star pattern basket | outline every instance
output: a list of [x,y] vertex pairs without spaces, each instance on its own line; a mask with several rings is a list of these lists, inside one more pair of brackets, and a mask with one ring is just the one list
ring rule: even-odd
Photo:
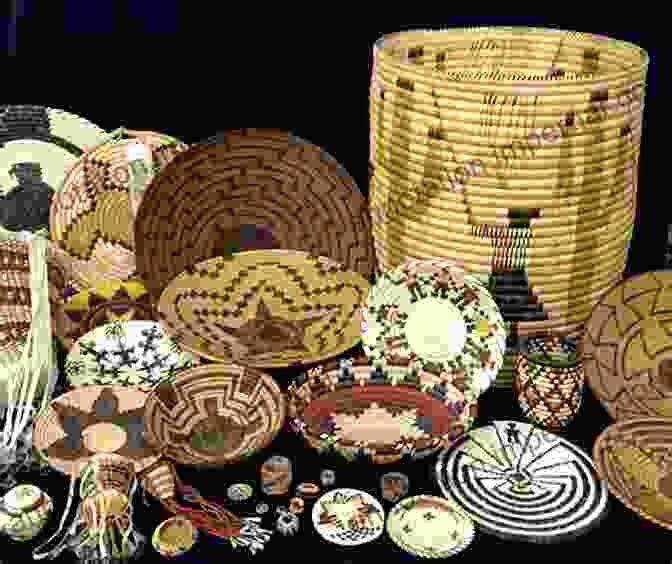
[[516,351],[518,337],[549,331],[568,335],[580,330],[603,293],[623,276],[635,217],[639,155],[648,55],[635,45],[601,36],[550,29],[494,27],[484,28],[406,31],[381,37],[374,46],[370,101],[370,199],[373,235],[380,269],[391,270],[407,258],[450,258],[472,274],[487,274],[502,315],[509,325],[509,350]]
[[534,423],[552,430],[562,429],[573,420],[581,406],[585,381],[582,360],[574,340],[561,336],[540,336],[526,339],[524,350],[515,357],[515,390],[519,404],[525,416]]

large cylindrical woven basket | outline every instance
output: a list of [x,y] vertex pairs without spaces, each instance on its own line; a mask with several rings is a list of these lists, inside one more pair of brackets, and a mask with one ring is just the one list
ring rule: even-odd
[[[188,149],[187,145],[169,136],[154,132],[121,130],[119,135],[89,150],[68,171],[61,190],[54,197],[50,211],[50,237],[64,250],[72,256],[81,285],[89,289],[102,280],[126,280],[134,276],[136,269],[133,221],[143,195],[144,189],[159,172],[178,154]],[[132,169],[132,161],[147,162],[139,186],[135,186],[134,180],[138,173]]]
[[567,31],[519,27],[407,31],[382,37],[375,43],[370,102],[370,204],[377,259],[380,269],[391,270],[408,258],[446,258],[460,265],[468,272],[488,276],[490,288],[509,328],[508,351],[514,352],[518,336],[548,333],[579,334],[593,307],[606,290],[621,279],[626,265],[636,212],[638,167],[648,55],[638,46],[601,36]]

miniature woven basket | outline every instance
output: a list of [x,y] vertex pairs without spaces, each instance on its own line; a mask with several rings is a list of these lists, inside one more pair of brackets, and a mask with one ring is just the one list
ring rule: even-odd
[[158,173],[179,153],[187,150],[188,146],[171,137],[155,132],[125,130],[121,127],[103,143],[86,152],[68,171],[61,190],[55,195],[50,212],[50,230],[52,239],[65,251],[71,255],[81,284],[88,289],[102,280],[127,280],[135,275],[134,233],[133,226],[134,218],[145,188]]
[[370,100],[370,200],[373,236],[379,268],[389,271],[408,258],[443,258],[454,261],[468,272],[487,276],[496,301],[509,328],[510,348],[515,351],[517,338],[548,333],[576,334],[581,331],[592,310],[607,289],[623,279],[636,213],[638,167],[648,55],[636,45],[596,35],[549,29],[503,27],[410,31],[383,36],[374,45]]
[[581,406],[585,379],[581,355],[575,340],[562,336],[539,336],[526,339],[524,349],[515,356],[515,390],[519,404],[525,416],[533,422],[551,430],[558,430],[564,428],[573,420]]

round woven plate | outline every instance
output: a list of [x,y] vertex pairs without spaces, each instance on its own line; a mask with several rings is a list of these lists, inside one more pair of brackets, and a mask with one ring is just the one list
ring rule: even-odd
[[593,447],[593,459],[598,473],[606,483],[609,491],[628,508],[647,520],[667,529],[672,529],[672,460],[670,456],[672,449],[672,427],[668,418],[647,417],[620,421],[609,426],[597,439]]
[[91,456],[98,453],[116,454],[132,460],[137,474],[159,460],[159,455],[144,442],[143,427],[144,406],[148,395],[139,389],[116,386],[88,386],[71,391],[53,400],[34,420],[33,444],[45,456],[52,467],[69,476],[79,477],[80,472]]
[[72,330],[64,340],[64,344],[68,350],[73,346],[75,341],[87,333],[104,324],[116,321],[142,320],[151,321],[157,320],[156,313],[149,300],[149,296],[141,282],[137,280],[123,281],[112,281],[104,280],[95,284],[92,288],[83,290],[68,298],[64,307],[65,313],[74,325]]
[[135,237],[138,269],[153,300],[158,300],[160,293],[173,278],[195,263],[237,251],[279,248],[304,251],[331,258],[353,271],[367,276],[375,270],[375,265],[367,203],[351,177],[335,160],[318,147],[288,133],[269,130],[234,130],[218,136],[217,142],[198,146],[177,157],[149,187],[140,206],[135,223]]
[[672,417],[672,270],[650,272],[628,278],[610,290],[595,307],[586,326],[583,342],[584,368],[587,380],[596,397],[615,420],[646,416],[659,416]]
[[199,365],[201,361],[190,353],[181,350],[175,340],[165,335],[156,321],[115,321],[99,327],[81,337],[68,353],[65,363],[65,377],[72,387],[91,385],[116,385],[135,386],[148,393],[157,383],[173,378],[181,371]]
[[396,505],[388,515],[386,529],[389,537],[401,548],[410,554],[424,558],[447,558],[461,552],[471,544],[475,535],[475,527],[470,517],[455,503],[436,496],[421,495],[405,499]]
[[332,543],[342,546],[358,546],[374,541],[382,535],[384,528],[385,516],[383,508],[379,501],[366,492],[348,488],[339,488],[328,492],[319,498],[313,507],[312,514],[313,525],[318,534],[324,539]]
[[263,373],[249,368],[224,364],[199,367],[181,373],[173,379],[155,387],[147,400],[145,410],[145,435],[147,440],[170,459],[181,464],[210,466],[234,463],[269,445],[283,426],[285,415],[285,399],[279,387],[271,377]]
[[0,190],[5,196],[0,202],[0,224],[12,230],[31,230],[38,227],[46,227],[49,222],[49,204],[54,192],[60,189],[67,169],[79,158],[87,147],[101,142],[106,134],[101,128],[78,116],[64,111],[33,105],[2,105],[0,109]]
[[473,401],[492,385],[503,362],[506,337],[504,322],[492,297],[481,283],[450,262],[438,260],[410,260],[390,273],[383,273],[370,291],[365,318],[366,329],[363,334],[364,349],[368,357],[376,362],[396,364],[402,363],[446,375],[450,379],[465,378],[464,393],[466,401]]
[[440,454],[435,469],[438,483],[445,496],[456,501],[484,531],[502,538],[529,542],[550,543],[574,537],[585,532],[602,518],[607,510],[608,496],[606,486],[599,479],[588,456],[567,440],[524,423],[509,421],[496,421],[491,424],[471,431],[463,438]]
[[241,252],[226,258],[220,257],[204,261],[176,277],[162,293],[157,309],[160,320],[166,331],[175,336],[182,347],[214,361],[231,362],[257,367],[282,367],[297,363],[309,363],[335,356],[354,346],[361,338],[361,307],[367,297],[368,283],[359,273],[348,271],[334,261],[302,252],[279,250]]
[[157,552],[166,558],[172,558],[181,556],[193,548],[199,537],[199,532],[188,519],[182,516],[178,515],[162,522],[155,530],[152,536],[152,545]]
[[364,454],[371,462],[384,464],[396,462],[407,456],[416,459],[430,455],[451,443],[473,424],[476,414],[476,405],[466,403],[462,392],[456,387],[429,373],[418,373],[403,367],[375,368],[361,358],[333,361],[312,369],[290,384],[287,394],[292,427],[297,432],[302,433],[308,444],[319,451],[333,450],[350,461]]
[[151,173],[144,182],[149,183],[154,174],[159,173],[178,154],[187,150],[188,146],[175,139],[158,133],[128,131],[129,138],[110,141],[92,149],[76,162],[65,177],[63,188],[55,197],[51,207],[49,224],[52,239],[58,242],[59,246],[73,257],[82,284],[88,288],[101,279],[126,280],[135,274],[135,265],[133,221],[133,210],[137,208],[144,192],[130,189],[129,162],[135,159],[139,152],[146,155],[147,164],[151,164]]

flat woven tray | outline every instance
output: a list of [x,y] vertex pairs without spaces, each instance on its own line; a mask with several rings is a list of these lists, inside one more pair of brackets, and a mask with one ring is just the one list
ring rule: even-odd
[[106,136],[103,130],[85,119],[65,111],[32,105],[0,105],[0,194],[0,225],[13,231],[32,230],[47,226],[49,221],[49,208],[54,192],[59,190],[66,171],[87,147],[98,143]]
[[148,172],[144,182],[144,186],[179,153],[187,150],[187,146],[175,139],[159,133],[121,129],[119,136],[92,149],[76,162],[66,176],[62,190],[55,196],[50,213],[50,230],[52,239],[58,242],[59,246],[73,257],[81,284],[86,287],[90,287],[100,280],[125,280],[135,275],[135,266],[133,222],[134,212],[143,194],[142,188],[131,187],[130,161],[135,160],[138,151],[146,156]]
[[364,197],[343,167],[320,148],[287,132],[247,129],[229,131],[178,156],[155,180],[146,192],[136,217],[135,228],[137,267],[153,300],[158,300],[161,292],[174,277],[198,262],[238,251],[279,248],[303,251],[335,260],[350,270],[367,276],[375,270],[375,264],[368,208]]

